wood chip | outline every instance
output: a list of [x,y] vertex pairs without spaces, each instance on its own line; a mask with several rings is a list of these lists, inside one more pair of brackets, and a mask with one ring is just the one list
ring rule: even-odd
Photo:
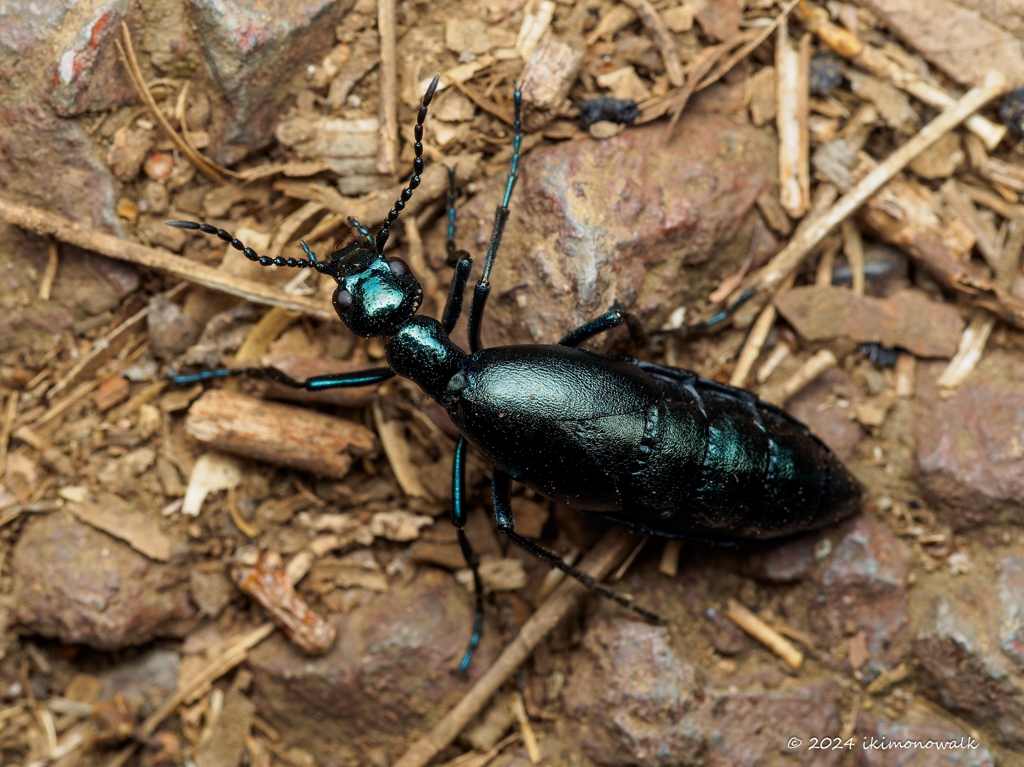
[[164,562],[169,561],[173,550],[173,542],[161,529],[156,516],[134,507],[113,494],[104,494],[80,503],[68,503],[67,507],[76,517],[105,532],[128,543],[132,548],[153,560]]
[[242,591],[256,600],[269,612],[274,623],[280,627],[294,644],[305,652],[317,655],[326,653],[333,644],[336,634],[336,627],[313,611],[296,592],[284,572],[280,556],[272,551],[261,553],[255,546],[247,546],[238,550],[232,558],[231,577]]
[[209,390],[191,406],[185,424],[186,432],[201,442],[216,449],[336,479],[345,477],[356,458],[377,456],[380,444],[371,431],[362,425],[315,411],[256,399],[242,394],[219,390]]

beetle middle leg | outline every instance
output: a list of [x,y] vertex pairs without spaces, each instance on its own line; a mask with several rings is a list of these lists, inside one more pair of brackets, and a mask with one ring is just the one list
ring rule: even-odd
[[614,308],[604,314],[576,328],[558,341],[558,345],[572,347],[576,347],[581,343],[601,333],[612,329],[626,323],[632,338],[637,344],[646,342],[647,335],[640,320],[634,315],[619,308]]
[[508,473],[496,468],[492,476],[492,493],[495,522],[498,529],[525,551],[574,578],[587,587],[607,597],[632,610],[647,620],[656,623],[662,622],[657,615],[636,605],[633,599],[609,589],[590,576],[565,563],[557,554],[514,532],[514,520],[511,509],[510,496],[511,477]]

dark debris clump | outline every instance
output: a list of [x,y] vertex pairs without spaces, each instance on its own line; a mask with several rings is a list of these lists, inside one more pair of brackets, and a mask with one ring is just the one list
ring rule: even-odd
[[1013,90],[1007,94],[999,110],[999,116],[1005,125],[1019,135],[1024,135],[1024,87]]
[[819,53],[811,57],[809,76],[810,92],[822,95],[829,93],[841,84],[843,75],[842,64],[838,57],[831,53]]
[[617,99],[605,96],[596,98],[586,100],[576,104],[580,111],[580,119],[584,127],[588,127],[594,123],[604,121],[629,125],[641,116],[641,111],[634,100],[628,99]]

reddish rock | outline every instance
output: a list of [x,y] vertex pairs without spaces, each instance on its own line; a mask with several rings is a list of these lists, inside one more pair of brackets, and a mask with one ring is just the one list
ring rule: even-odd
[[999,630],[1000,648],[1017,666],[1020,671],[1024,673],[1024,557],[1016,556],[1003,558],[999,583],[999,597],[1001,612]]
[[158,636],[181,636],[190,626],[196,610],[188,598],[188,570],[173,564],[157,563],[138,553],[126,544],[76,519],[65,511],[28,519],[12,552],[14,622],[21,633],[37,633],[69,643],[83,643],[102,650],[114,650],[142,644]]
[[849,290],[827,286],[806,286],[792,289],[776,297],[775,304],[780,313],[804,339],[814,341],[847,338],[860,343],[878,343],[887,347],[899,347],[921,357],[951,358],[956,352],[965,323],[958,310],[950,304],[931,300],[923,292],[916,290],[900,290],[887,299],[858,296]]
[[51,40],[53,60],[50,71],[50,98],[56,112],[65,118],[85,112],[100,112],[135,101],[137,94],[119,58],[114,41],[122,38],[121,26],[131,6],[128,0],[82,0],[71,5],[58,30]]
[[[736,235],[758,196],[772,185],[777,173],[777,149],[773,135],[718,114],[684,114],[667,146],[664,123],[632,129],[606,141],[584,139],[535,150],[524,159],[510,207],[511,212],[495,268],[483,331],[485,346],[514,343],[552,343],[573,328],[604,312],[618,299],[650,325],[661,326],[676,307],[693,305],[695,298],[705,298],[721,278],[738,269],[747,253],[749,237]],[[490,238],[495,209],[506,184],[501,173],[458,213],[457,245],[481,260]],[[426,252],[443,256],[445,232],[441,226],[429,238]],[[686,268],[711,261],[711,269]]]
[[601,765],[659,767],[668,764],[702,764],[711,767],[732,767],[738,764],[775,764],[781,749],[790,764],[832,765],[841,762],[841,753],[786,748],[787,741],[796,736],[806,742],[810,736],[838,732],[841,726],[837,684],[830,682],[783,681],[767,691],[762,680],[746,689],[733,685],[727,690],[700,687],[699,676],[675,648],[666,629],[632,621],[600,620],[583,639],[584,655],[578,659],[562,697],[570,720],[577,722],[584,755]]
[[838,367],[834,367],[824,373],[790,399],[785,407],[787,411],[802,422],[844,461],[850,461],[856,446],[865,436],[860,426],[852,417],[858,404],[864,399],[865,393],[846,371]]
[[[710,691],[694,723],[708,738],[703,761],[704,767],[733,767],[744,764],[812,765],[816,767],[827,767],[843,764],[843,751],[808,750],[811,738],[837,734],[842,729],[838,685],[832,681],[808,682],[794,680],[772,690],[764,690],[760,684],[748,690]],[[802,741],[801,746],[793,748],[793,737]]]
[[338,747],[358,753],[377,748],[392,761],[406,746],[433,726],[492,663],[496,654],[496,632],[488,625],[466,676],[455,672],[468,641],[473,612],[472,599],[448,573],[428,569],[409,585],[394,587],[391,592],[336,618],[338,640],[328,654],[315,659],[300,653],[281,636],[273,636],[251,652],[249,661],[255,676],[254,698],[262,715],[318,758],[318,763],[339,763]]
[[957,528],[1018,520],[1024,497],[1024,411],[1024,354],[989,347],[976,369],[950,398],[942,398],[936,389],[935,382],[945,365],[933,364],[919,366],[914,404],[914,476],[931,499],[947,511],[946,520]]
[[800,537],[769,549],[755,551],[742,562],[744,572],[757,579],[778,583],[798,582],[809,570],[813,561],[813,549],[818,538],[817,533]]
[[686,762],[696,758],[705,742],[705,735],[686,715],[698,708],[700,697],[696,671],[673,646],[667,629],[638,622],[602,620],[588,631],[583,640],[586,657],[579,659],[563,695],[566,711],[572,719],[580,722],[582,750],[590,758],[604,765],[659,765],[667,762]]
[[196,342],[202,330],[198,322],[178,304],[170,301],[162,293],[151,297],[147,319],[147,333],[153,353],[158,359],[166,361],[172,359],[186,350]]
[[[1011,624],[1020,605],[1017,579],[1021,558],[1008,557],[1003,560],[1004,574],[1002,589],[994,589],[988,567],[975,567],[970,574],[954,576],[947,573],[936,573],[913,589],[910,607],[913,624],[913,650],[920,662],[920,675],[925,694],[949,710],[967,717],[978,723],[993,723],[1008,744],[1019,746],[1024,744],[1024,677],[1000,642],[1000,623]],[[1009,578],[1004,577],[1007,564],[1011,571]],[[1007,591],[1011,593],[1011,603],[1006,602]],[[1007,583],[1014,583],[1008,591]]]
[[335,27],[343,22],[353,0],[314,0],[301,4],[285,0],[194,0],[189,11],[198,31],[211,75],[225,95],[225,101],[218,100],[210,129],[212,154],[218,162],[230,164],[270,142],[283,105],[291,94],[284,85],[310,64],[319,63],[335,42]]
[[113,182],[91,140],[79,122],[58,118],[30,92],[22,101],[9,100],[0,90],[0,184],[5,194],[19,201],[49,210],[73,220],[120,234],[120,223],[115,213],[116,196]]
[[818,578],[821,590],[813,601],[809,615],[812,627],[834,646],[848,636],[861,631],[866,635],[869,659],[861,668],[866,677],[872,677],[884,669],[892,669],[903,660],[909,648],[906,580],[907,576],[907,555],[904,545],[870,514],[861,514],[841,524],[837,532],[839,539]]
[[990,751],[957,726],[935,715],[922,706],[915,706],[898,720],[866,711],[860,711],[857,720],[853,762],[858,767],[994,767],[995,761]]

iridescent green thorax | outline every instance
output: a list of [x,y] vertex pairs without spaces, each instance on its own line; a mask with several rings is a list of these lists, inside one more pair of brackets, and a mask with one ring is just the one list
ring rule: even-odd
[[434,399],[440,399],[450,379],[462,366],[467,355],[449,339],[441,324],[433,318],[417,316],[412,318],[398,330],[396,334],[385,343],[385,350],[388,364],[395,373],[415,382]]

